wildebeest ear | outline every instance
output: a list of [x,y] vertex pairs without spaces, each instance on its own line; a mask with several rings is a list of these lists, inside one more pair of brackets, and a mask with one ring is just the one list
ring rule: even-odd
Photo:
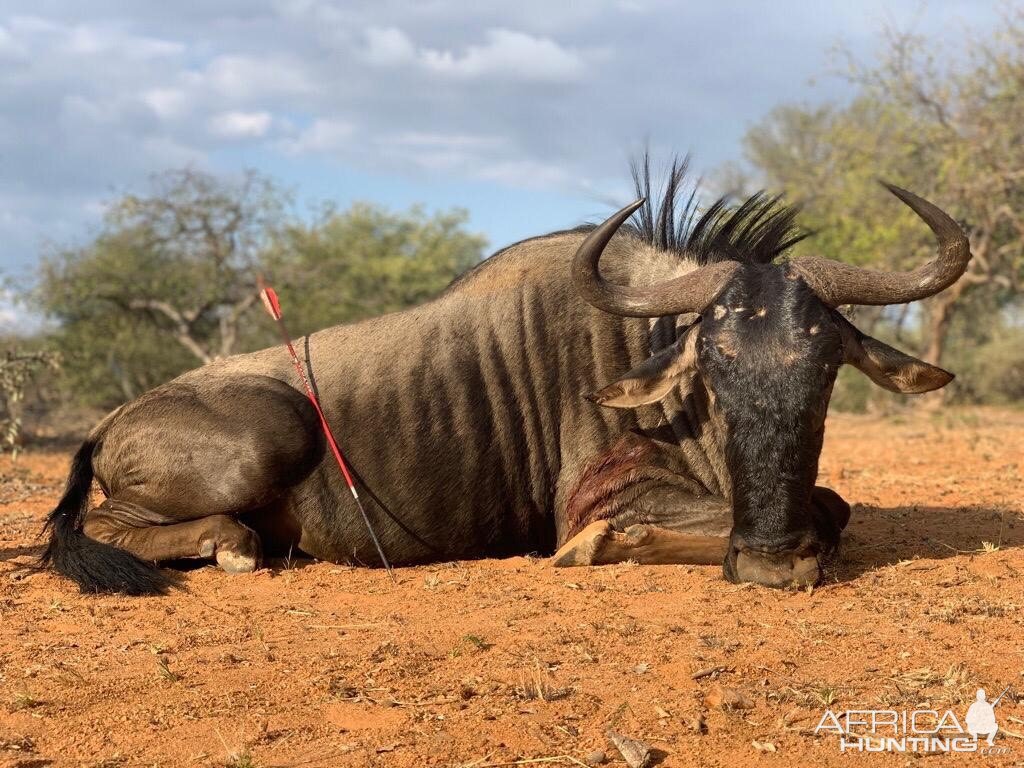
[[666,396],[679,381],[680,377],[695,366],[696,355],[697,326],[694,325],[672,345],[652,356],[617,381],[588,396],[589,400],[603,406],[619,408],[631,408],[656,402]]
[[954,374],[904,353],[859,331],[853,325],[837,314],[844,345],[844,362],[853,366],[868,376],[873,382],[890,391],[907,394],[919,394],[939,389],[953,380]]

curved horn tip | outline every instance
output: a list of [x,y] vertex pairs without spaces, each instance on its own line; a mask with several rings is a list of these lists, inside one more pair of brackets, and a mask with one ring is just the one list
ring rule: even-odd
[[878,178],[877,182],[892,194],[906,203],[908,199],[924,200],[917,195],[884,179]]
[[941,237],[949,238],[956,241],[960,244],[967,244],[967,237],[962,228],[948,213],[934,203],[898,186],[879,180],[882,185],[891,193],[923,219],[934,232]]
[[607,218],[591,232],[577,253],[577,258],[582,254],[589,253],[590,247],[595,244],[600,244],[599,251],[613,237],[615,232],[646,202],[646,198],[641,198],[620,209]]
[[617,231],[638,209],[646,203],[646,197],[641,198],[616,211],[601,223],[594,231],[591,236],[600,239],[604,233]]
[[641,197],[629,205],[627,205],[619,212],[624,214],[627,210],[630,216],[647,202],[647,197]]

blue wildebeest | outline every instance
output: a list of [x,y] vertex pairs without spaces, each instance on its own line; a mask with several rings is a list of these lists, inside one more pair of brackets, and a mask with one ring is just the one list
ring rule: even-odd
[[[814,584],[848,520],[849,507],[835,492],[815,485],[829,398],[838,368],[847,362],[888,390],[914,394],[945,386],[953,376],[862,334],[835,310],[842,304],[900,304],[933,295],[957,281],[971,257],[967,238],[954,221],[931,203],[893,186],[890,191],[919,215],[938,237],[937,258],[910,272],[877,272],[810,256],[775,262],[798,238],[794,209],[759,193],[734,208],[721,199],[697,215],[692,199],[678,212],[683,166],[674,166],[661,202],[652,202],[646,162],[633,173],[641,199],[598,226],[548,234],[507,247],[459,278],[438,299],[417,308],[312,334],[299,342],[328,417],[356,473],[385,552],[396,564],[552,551],[555,565],[603,564],[631,559],[643,563],[722,563],[727,579],[775,586]],[[295,549],[329,561],[372,564],[381,562],[325,446],[316,416],[281,346],[220,360],[196,369],[118,408],[97,424],[75,456],[65,494],[49,518],[50,540],[42,559],[89,591],[162,592],[172,583],[158,561],[211,556],[227,571],[251,571],[263,553]],[[93,477],[107,498],[90,506]]]

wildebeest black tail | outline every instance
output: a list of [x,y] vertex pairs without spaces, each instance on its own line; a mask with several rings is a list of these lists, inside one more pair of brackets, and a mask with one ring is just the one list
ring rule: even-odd
[[125,550],[89,538],[82,531],[82,522],[88,507],[93,476],[92,461],[95,441],[89,438],[79,449],[74,457],[63,497],[47,519],[44,530],[49,532],[49,542],[40,559],[40,565],[51,567],[59,573],[77,583],[83,592],[102,593],[122,593],[131,595],[164,594],[173,583],[155,564],[146,562]]

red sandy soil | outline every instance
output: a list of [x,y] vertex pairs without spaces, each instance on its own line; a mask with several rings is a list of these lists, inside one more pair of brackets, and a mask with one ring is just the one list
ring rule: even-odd
[[[1011,686],[996,711],[1002,730],[995,743],[1002,755],[927,758],[990,765],[1024,765],[1024,480],[1024,413],[980,410],[881,418],[832,416],[819,479],[856,504],[842,555],[822,586],[796,593],[727,584],[716,567],[622,565],[558,571],[531,557],[399,569],[395,585],[383,573],[320,563],[280,563],[251,575],[231,576],[207,566],[186,573],[186,590],[164,598],[90,597],[52,574],[25,570],[39,550],[39,524],[58,496],[69,460],[66,452],[34,452],[0,460],[0,766],[411,766],[578,765],[598,749],[615,765],[626,765],[604,735],[609,728],[651,745],[664,766],[915,765],[920,757],[906,754],[840,755],[837,736],[813,733],[825,709],[953,709],[961,720],[979,685],[993,694]],[[753,708],[724,710],[704,701],[719,686],[737,691]]]

